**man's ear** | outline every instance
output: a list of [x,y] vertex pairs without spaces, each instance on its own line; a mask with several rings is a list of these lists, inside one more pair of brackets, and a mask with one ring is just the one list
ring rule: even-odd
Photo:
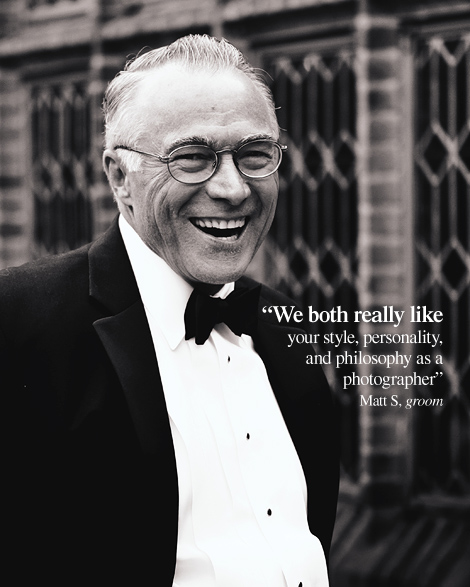
[[126,171],[122,166],[115,152],[110,149],[106,149],[103,154],[103,166],[115,198],[118,203],[126,206],[132,209],[132,195],[130,190],[128,177]]

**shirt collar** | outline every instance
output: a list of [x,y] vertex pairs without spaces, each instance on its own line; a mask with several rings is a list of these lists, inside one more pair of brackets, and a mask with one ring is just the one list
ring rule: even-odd
[[[119,220],[119,226],[122,236],[133,270],[146,312],[150,314],[160,328],[172,351],[179,345],[185,335],[184,314],[187,302],[193,290],[192,286],[170,268],[167,263],[147,246],[121,214]],[[226,298],[234,289],[234,282],[224,285],[214,297]]]

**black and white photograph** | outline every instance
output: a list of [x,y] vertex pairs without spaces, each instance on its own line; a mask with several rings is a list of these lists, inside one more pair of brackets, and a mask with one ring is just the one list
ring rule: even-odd
[[4,585],[206,587],[470,587],[470,0],[0,0],[0,390],[2,399],[2,576]]

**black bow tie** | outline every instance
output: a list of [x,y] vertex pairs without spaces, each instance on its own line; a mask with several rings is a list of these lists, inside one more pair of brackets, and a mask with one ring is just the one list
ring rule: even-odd
[[192,293],[187,304],[184,317],[186,330],[185,339],[188,340],[194,337],[196,344],[201,345],[207,340],[214,326],[219,323],[224,322],[238,337],[242,334],[253,334],[256,328],[257,320],[258,303],[261,287],[260,285],[253,288],[242,288],[236,289],[225,299],[211,297],[195,289]]

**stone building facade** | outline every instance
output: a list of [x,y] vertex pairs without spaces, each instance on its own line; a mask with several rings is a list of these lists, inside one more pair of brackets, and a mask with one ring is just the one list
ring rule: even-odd
[[[340,306],[352,317],[355,311],[383,311],[384,307],[407,312],[413,306],[443,313],[443,322],[386,324],[378,322],[318,322],[321,335],[337,334],[342,343],[318,346],[322,357],[358,354],[341,336],[347,331],[361,341],[365,335],[397,335],[391,347],[374,337],[367,354],[413,354],[413,370],[421,379],[410,387],[374,385],[388,376],[404,374],[401,366],[357,364],[334,368],[325,364],[341,413],[342,479],[340,502],[331,559],[332,587],[468,587],[470,580],[470,6],[469,0],[2,0],[0,8],[0,266],[17,265],[41,255],[64,251],[89,241],[107,227],[117,212],[101,168],[102,131],[101,100],[106,85],[128,58],[146,47],[159,47],[186,33],[206,33],[228,38],[270,76],[287,153],[281,172],[281,192],[276,222],[251,271],[259,279],[284,291],[304,305],[328,312]],[[441,336],[442,346],[412,345],[403,336],[423,332]],[[412,409],[392,407],[394,396],[417,401]],[[345,378],[353,372],[362,379],[345,388]],[[419,383],[438,372],[434,386]]]

